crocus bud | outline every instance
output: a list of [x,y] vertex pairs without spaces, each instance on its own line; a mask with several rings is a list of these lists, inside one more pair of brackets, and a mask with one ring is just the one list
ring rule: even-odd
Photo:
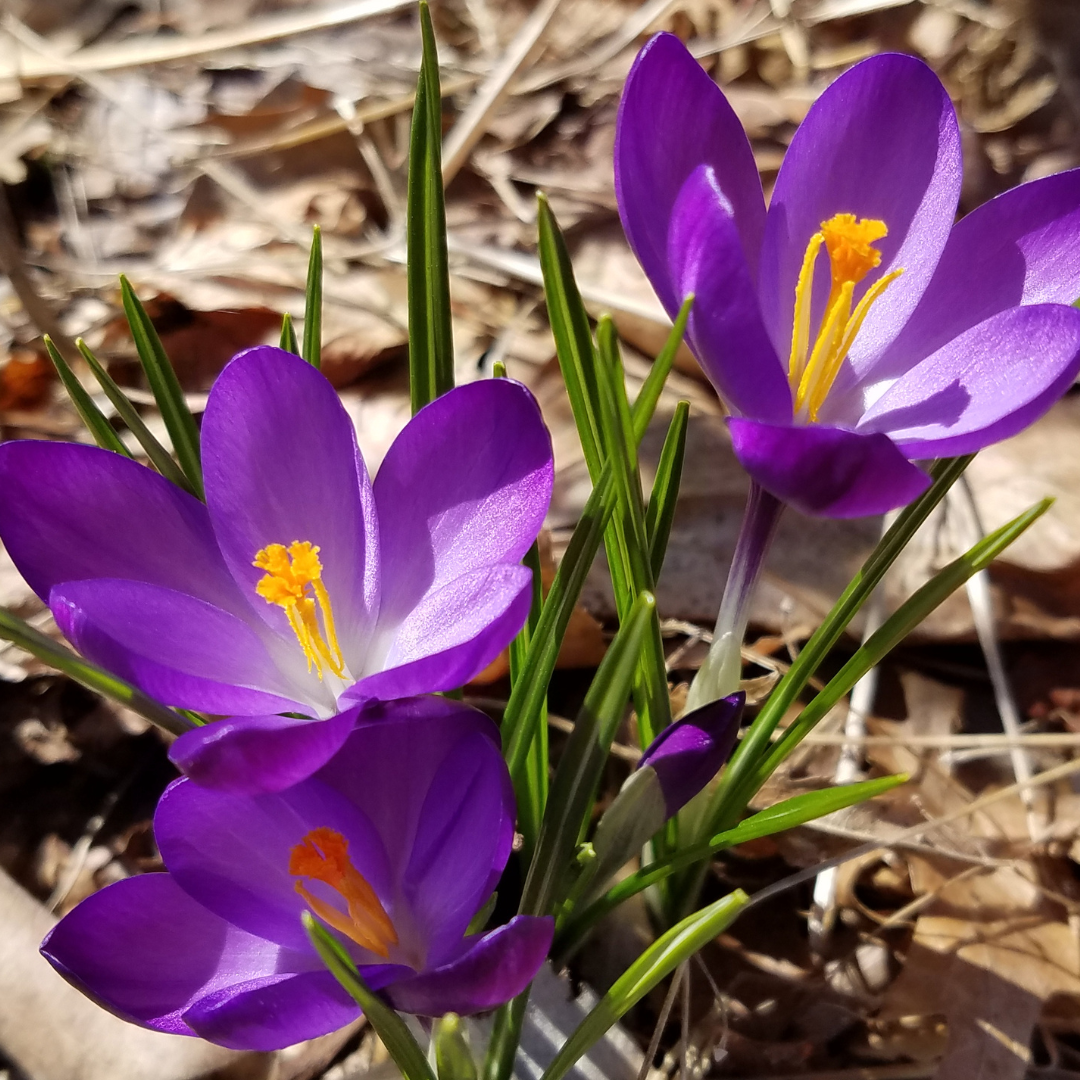
[[708,784],[731,754],[737,735],[746,696],[739,692],[705,705],[670,725],[651,744],[611,805],[600,820],[593,840],[597,861],[591,887],[593,894],[627,861],[673,816]]
[[713,778],[730,755],[734,747],[745,702],[745,695],[742,691],[712,702],[683,717],[662,731],[646,750],[639,763],[637,771],[652,769],[656,774],[665,805],[665,820],[673,816]]

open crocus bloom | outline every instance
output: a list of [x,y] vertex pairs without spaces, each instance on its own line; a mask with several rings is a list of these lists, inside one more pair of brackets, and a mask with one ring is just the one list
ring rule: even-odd
[[615,158],[617,198],[628,239],[668,312],[674,315],[687,294],[695,294],[687,339],[730,411],[730,429],[737,458],[766,491],[805,512],[839,518],[879,513],[905,504],[927,487],[928,479],[911,461],[969,453],[1015,433],[1042,414],[1073,380],[1080,365],[1080,313],[1067,306],[1080,295],[1080,170],[1047,177],[1008,192],[954,224],[962,173],[960,140],[952,103],[933,71],[911,56],[883,55],[867,59],[836,80],[816,102],[790,144],[767,211],[749,142],[724,94],[675,37],[661,34],[644,47],[629,76],[619,112]]
[[[373,483],[369,480],[348,415],[326,378],[299,358],[274,347],[245,350],[227,365],[211,391],[201,435],[206,505],[147,468],[110,451],[62,442],[18,441],[0,446],[0,536],[26,581],[51,608],[61,629],[82,653],[170,705],[232,717],[184,736],[174,758],[193,775],[226,783],[258,756],[260,783],[286,786],[325,760],[350,730],[346,721],[315,725],[279,713],[325,719],[362,700],[395,698],[459,687],[494,659],[526,619],[531,597],[531,573],[519,564],[541,527],[552,489],[550,439],[532,395],[519,383],[493,379],[456,388],[417,413],[392,445]],[[267,768],[276,754],[280,772]]]
[[545,960],[554,930],[551,919],[521,916],[486,934],[466,935],[470,921],[490,896],[511,851],[515,811],[512,789],[494,724],[481,713],[452,701],[430,697],[356,707],[349,716],[354,726],[340,750],[315,775],[280,793],[253,796],[210,790],[184,778],[167,788],[155,814],[155,835],[168,871],[122,880],[89,897],[58,923],[43,943],[42,952],[69,981],[127,1020],[156,1030],[202,1037],[236,1049],[272,1050],[335,1030],[358,1017],[359,1009],[320,962],[300,923],[306,908],[337,933],[367,982],[403,1011],[428,1016],[489,1010],[521,992]]

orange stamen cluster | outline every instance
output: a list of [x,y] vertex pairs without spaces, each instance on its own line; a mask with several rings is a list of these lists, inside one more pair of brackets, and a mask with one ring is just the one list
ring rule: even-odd
[[[873,219],[857,219],[853,214],[841,213],[822,223],[820,231],[812,236],[806,250],[796,289],[792,347],[789,362],[789,381],[795,398],[794,407],[796,415],[803,414],[814,422],[872,305],[902,272],[899,268],[876,280],[852,311],[854,289],[881,261],[881,253],[872,244],[888,234],[886,223]],[[810,340],[810,325],[813,278],[817,259],[823,245],[830,259],[831,287],[825,313],[812,346]]]
[[[344,661],[337,639],[330,599],[322,580],[322,566],[318,556],[320,548],[306,541],[295,541],[287,548],[281,544],[271,544],[257,552],[252,565],[267,572],[256,586],[256,593],[268,602],[282,607],[306,657],[309,671],[314,667],[322,680],[325,667],[338,677],[344,676]],[[316,613],[316,603],[322,622],[321,628]],[[310,587],[314,597],[307,595]]]
[[294,887],[315,914],[327,924],[364,948],[384,958],[388,958],[390,947],[398,944],[398,937],[393,924],[374,890],[348,857],[348,841],[339,833],[327,827],[319,827],[307,833],[301,842],[290,851],[289,874],[323,882],[340,894],[348,907],[345,912],[316,896],[299,880]]

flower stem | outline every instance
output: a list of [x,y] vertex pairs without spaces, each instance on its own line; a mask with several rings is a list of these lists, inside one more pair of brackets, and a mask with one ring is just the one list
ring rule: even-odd
[[783,504],[751,479],[746,507],[720,607],[708,656],[692,682],[684,709],[686,713],[738,690],[741,671],[741,648],[749,616],[751,600],[778,523]]

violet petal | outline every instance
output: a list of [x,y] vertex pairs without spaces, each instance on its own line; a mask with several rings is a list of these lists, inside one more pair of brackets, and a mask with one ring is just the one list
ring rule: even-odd
[[[796,284],[807,245],[822,224],[840,212],[884,221],[890,233],[875,245],[882,253],[881,267],[867,275],[856,293],[856,300],[880,277],[897,266],[905,271],[875,303],[848,357],[856,373],[896,336],[926,288],[952,228],[960,190],[962,165],[959,134],[954,109],[940,80],[925,64],[911,56],[885,53],[863,61],[839,77],[815,102],[787,150],[770,202],[759,279],[763,318],[782,357],[790,350]],[[812,325],[819,325],[829,290],[828,258],[820,257],[815,278]]]
[[1080,311],[1058,303],[1015,308],[999,313],[957,337],[897,380],[866,413],[858,430],[886,432],[908,457],[931,458],[971,453],[1019,432],[1045,412],[1073,382],[1080,370]]
[[83,654],[167,704],[219,714],[257,714],[301,708],[296,685],[291,685],[268,653],[265,643],[251,626],[213,604],[170,589],[131,581],[104,578],[62,583],[50,593],[50,605],[60,629]]
[[0,446],[0,534],[12,559],[30,586],[46,603],[52,587],[61,582],[102,578],[131,579],[185,592],[237,614],[246,610],[246,603],[233,582],[217,548],[206,506],[150,469],[110,451],[83,445],[18,439]]
[[801,512],[809,515],[842,518],[876,515],[907,504],[929,486],[929,477],[906,459],[886,435],[878,434],[866,435],[818,425],[783,427],[733,417],[729,422],[735,453],[743,467],[771,494]]
[[491,1009],[513,998],[531,982],[545,960],[553,938],[554,921],[548,917],[518,916],[503,926],[476,938],[470,948],[453,962],[392,985],[386,992],[396,1009],[424,1016],[439,1016],[451,1011],[466,1015]]
[[351,709],[320,722],[277,715],[230,717],[184,733],[171,745],[169,757],[184,773],[201,786],[223,789],[240,794],[258,794],[283,790],[315,773],[339,750],[354,726],[357,710]]
[[256,553],[268,545],[307,541],[319,546],[323,582],[331,601],[338,635],[348,666],[359,665],[378,607],[378,528],[368,477],[348,414],[325,376],[297,356],[262,345],[239,353],[222,371],[211,392],[202,426],[202,451],[207,504],[224,558],[256,613],[294,647],[298,648],[283,609],[260,598],[254,589],[264,573],[252,565]]
[[711,166],[731,207],[746,257],[754,273],[764,227],[765,209],[761,186],[751,147],[740,122],[723,93],[678,39],[667,33],[655,35],[640,52],[628,76],[618,112],[614,159],[615,185],[620,214],[628,240],[670,316],[674,317],[682,302],[668,269],[668,224],[679,194],[690,175],[701,165]]
[[284,950],[274,943],[248,934],[208,911],[181,889],[170,874],[146,874],[111,884],[80,903],[49,932],[41,947],[43,955],[67,980],[114,1013],[141,1026],[175,1034],[193,1034],[182,1016],[203,995],[237,983],[305,965],[307,957]]
[[[426,598],[464,575],[502,564],[517,564],[536,538],[548,508],[553,475],[552,445],[534,398],[521,383],[493,378],[457,387],[420,410],[396,439],[379,469],[374,486],[379,515],[382,562],[382,601],[379,619],[380,636],[394,632]],[[428,648],[407,653],[409,660],[438,650]]]
[[687,330],[688,341],[723,401],[737,414],[775,423],[791,421],[792,403],[788,381],[762,321],[758,298],[740,240],[731,204],[719,187],[713,167],[702,165],[689,176],[672,208],[668,240],[668,255],[675,292],[680,300],[691,293],[695,295]]

